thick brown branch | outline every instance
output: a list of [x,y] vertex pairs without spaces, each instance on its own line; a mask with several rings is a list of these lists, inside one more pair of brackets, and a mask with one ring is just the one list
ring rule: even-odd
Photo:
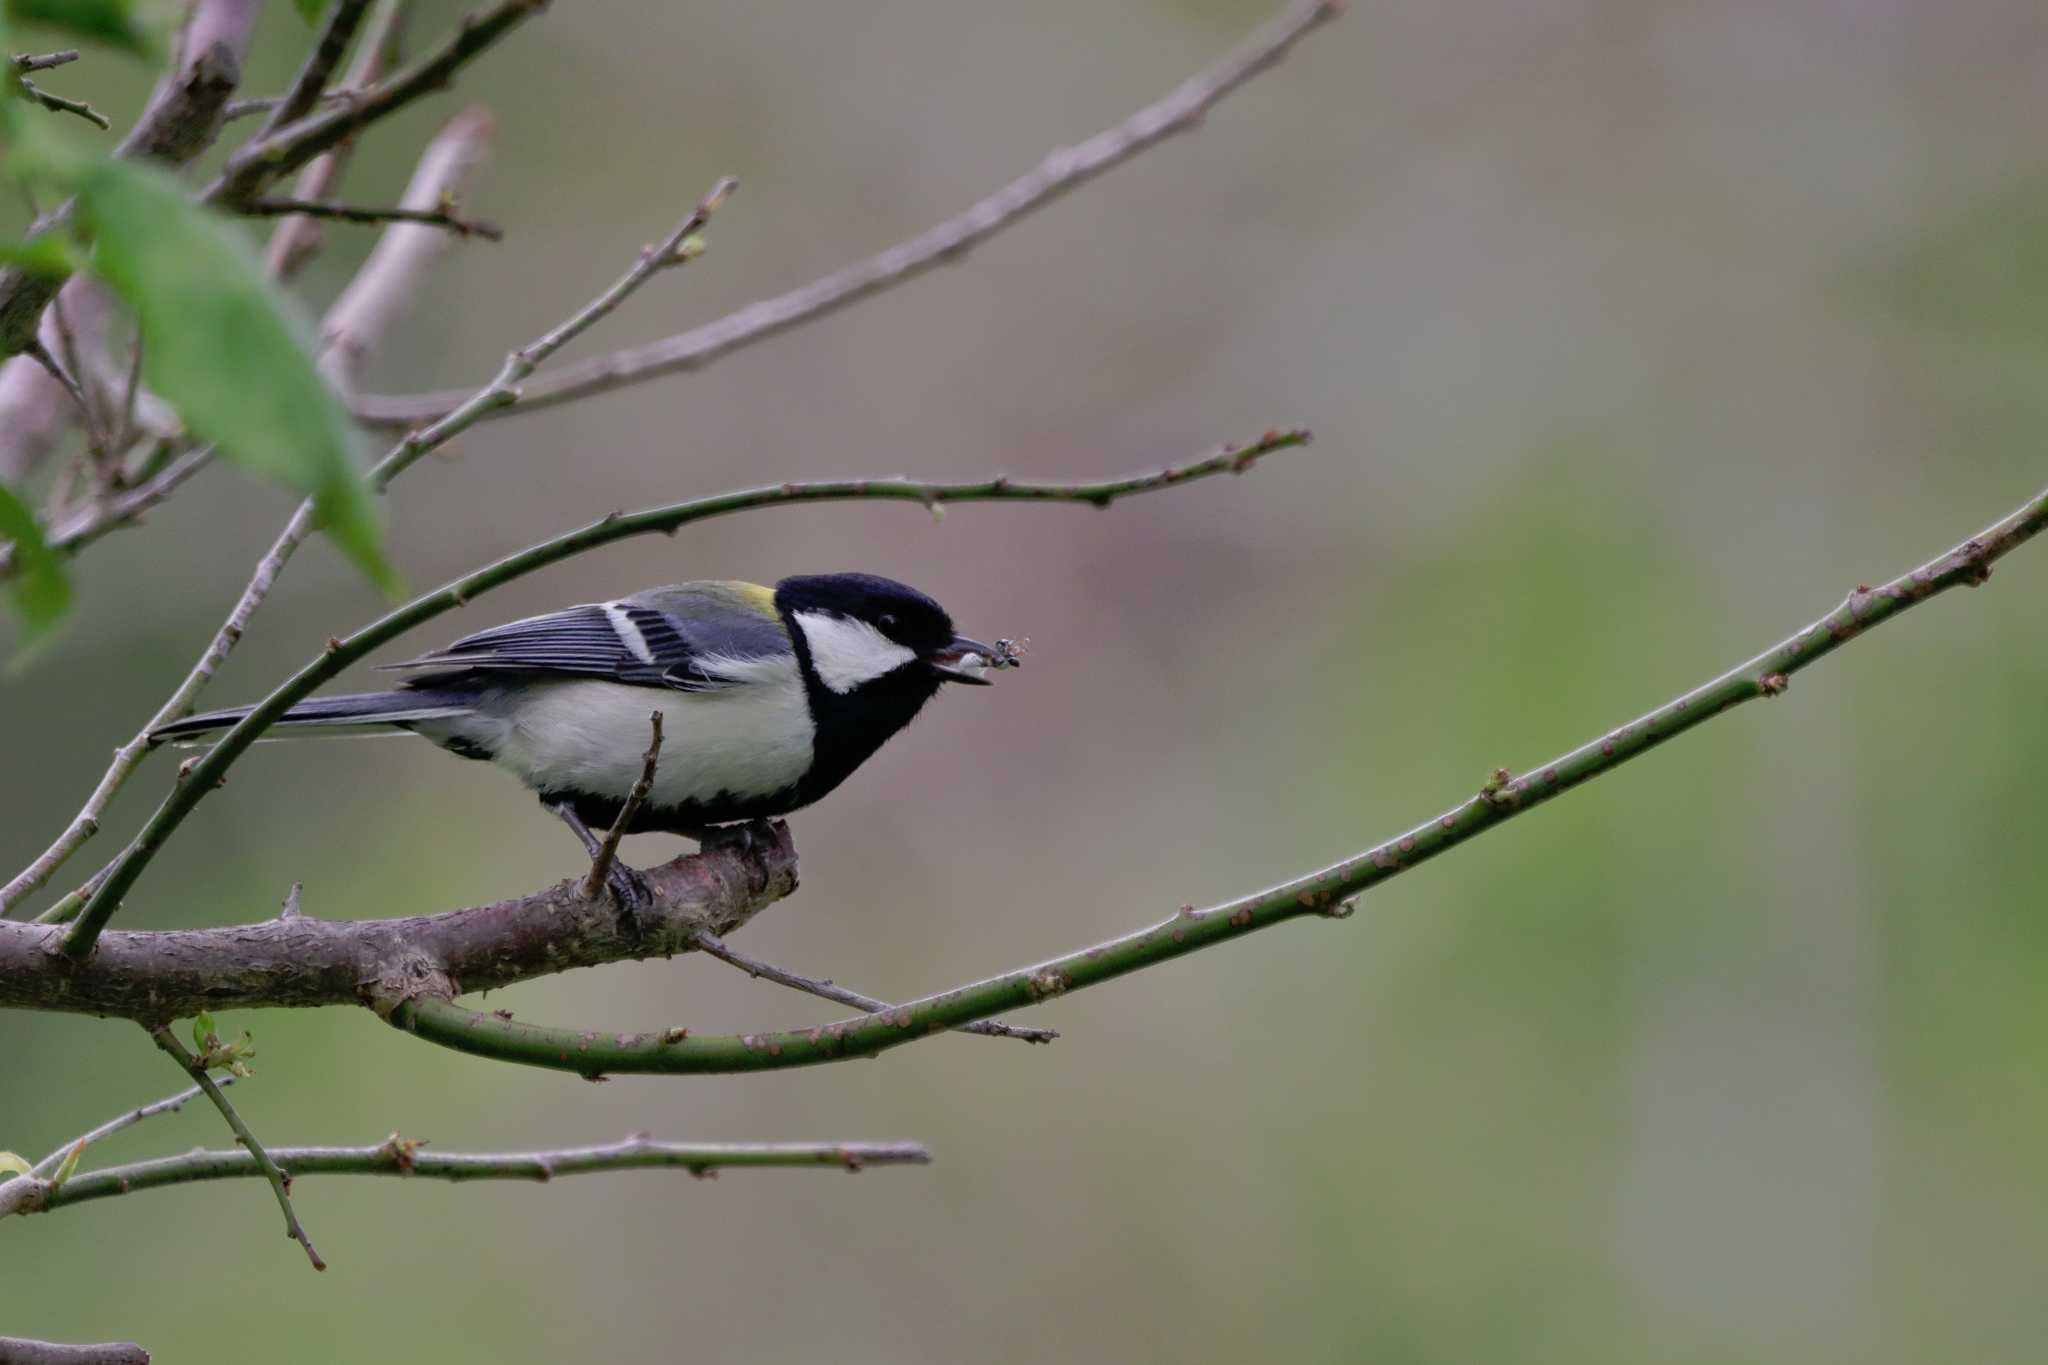
[[89,962],[71,969],[52,950],[63,928],[0,920],[0,1008],[21,1007],[115,1016],[152,1024],[209,1010],[389,1002],[419,991],[437,995],[493,989],[572,968],[688,952],[697,933],[727,934],[797,887],[796,857],[785,826],[777,825],[775,841],[749,851],[725,847],[644,870],[655,902],[629,929],[606,898],[584,896],[580,875],[530,896],[428,916],[364,921],[324,921],[307,915],[215,929],[103,933]]

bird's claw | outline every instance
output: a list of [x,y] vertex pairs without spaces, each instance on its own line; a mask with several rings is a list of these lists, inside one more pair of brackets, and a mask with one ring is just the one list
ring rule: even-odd
[[655,899],[652,889],[643,874],[615,858],[607,869],[606,882],[624,924],[636,936],[640,935],[655,907]]

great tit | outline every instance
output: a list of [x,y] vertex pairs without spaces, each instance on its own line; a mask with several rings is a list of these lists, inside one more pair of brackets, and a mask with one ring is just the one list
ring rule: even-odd
[[[275,724],[283,733],[410,731],[461,757],[491,761],[513,772],[594,851],[592,827],[611,828],[644,770],[653,710],[664,715],[655,779],[628,832],[669,832],[711,842],[725,835],[714,827],[770,819],[809,805],[835,789],[949,682],[986,685],[988,672],[1018,664],[1016,648],[1006,641],[993,646],[956,634],[948,613],[929,597],[901,583],[863,573],[787,577],[772,588],[739,581],[702,581],[655,588],[607,602],[585,604],[485,630],[413,660],[383,667],[411,674],[392,691],[314,698],[292,708]],[[154,731],[152,741],[180,740],[233,725],[251,709],[239,707],[192,716]],[[629,913],[646,904],[644,884],[615,860],[612,890]]]

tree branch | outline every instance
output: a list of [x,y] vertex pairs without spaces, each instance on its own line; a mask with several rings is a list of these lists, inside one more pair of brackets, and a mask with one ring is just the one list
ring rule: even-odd
[[74,48],[41,55],[21,54],[11,59],[16,70],[25,73],[37,72],[62,66],[79,59],[82,53]]
[[[517,405],[502,405],[482,415],[488,417],[539,409],[707,365],[722,356],[817,319],[951,261],[1045,205],[1176,133],[1194,126],[1209,108],[1255,75],[1275,64],[1296,41],[1341,10],[1336,0],[1298,0],[1215,65],[1113,127],[1073,147],[1054,150],[1034,169],[961,213],[870,258],[780,296],[758,302],[704,326],[643,346],[628,348],[571,366],[525,388]],[[365,396],[356,403],[357,417],[374,426],[404,428],[445,417],[471,396],[464,390],[401,396]]]
[[[138,1107],[104,1123],[55,1149],[36,1164],[32,1171],[34,1177],[46,1179],[72,1150],[86,1148],[149,1118],[168,1112],[179,1112],[186,1104],[203,1093],[199,1086],[195,1085],[169,1097]],[[212,1077],[213,1083],[223,1089],[235,1083],[238,1077],[226,1072]]]
[[293,81],[256,136],[265,137],[308,113],[320,99],[329,78],[341,60],[350,42],[369,9],[370,0],[336,0],[328,12],[316,41]]
[[671,534],[694,522],[757,508],[825,501],[904,500],[931,506],[953,502],[1022,500],[1107,506],[1119,498],[1163,489],[1222,473],[1242,473],[1264,455],[1310,441],[1306,429],[1271,430],[1250,445],[1229,445],[1194,463],[1103,482],[1016,483],[1005,477],[966,483],[941,483],[904,479],[871,479],[791,483],[734,492],[624,515],[615,515],[507,557],[405,605],[343,639],[333,640],[321,655],[255,705],[247,717],[227,730],[178,784],[87,897],[59,951],[74,963],[83,961],[119,903],[175,829],[219,782],[235,759],[293,704],[377,647],[495,587],[599,546],[645,534]]
[[61,929],[0,920],[0,1008],[29,1008],[125,1018],[151,1026],[205,1011],[389,1003],[419,991],[455,994],[486,992],[566,970],[688,953],[697,934],[727,935],[797,888],[797,861],[785,827],[777,825],[775,839],[748,850],[721,847],[642,871],[654,901],[628,928],[606,898],[584,895],[582,874],[525,897],[431,915],[377,920],[326,921],[304,914],[221,928],[103,934],[91,958],[72,968],[54,953]]
[[619,279],[572,316],[531,343],[510,353],[495,378],[432,424],[407,435],[370,472],[371,485],[381,489],[419,459],[486,417],[491,411],[521,402],[524,381],[554,354],[618,308],[651,278],[664,270],[686,264],[702,251],[697,234],[737,188],[739,182],[729,175],[716,182],[694,210],[659,243],[643,249],[637,260]]
[[[389,67],[398,61],[407,12],[407,0],[380,0],[369,18],[361,44],[338,90],[330,91],[323,100],[351,100],[381,79]],[[277,226],[265,250],[265,266],[280,280],[291,280],[318,251],[323,237],[319,225],[307,217],[290,217]],[[293,188],[297,198],[321,200],[334,193],[349,164],[351,144],[346,140],[307,163]],[[231,103],[223,118],[235,118],[236,107]]]
[[[282,1212],[289,1237],[300,1243],[315,1271],[324,1271],[327,1267],[300,1223],[290,1199],[290,1182],[210,1076],[206,1065],[186,1049],[164,1025],[149,1029],[153,1041],[182,1067],[219,1111],[246,1151],[246,1155],[268,1180]],[[65,1187],[60,1185],[52,1193],[51,1199],[61,1198]]]
[[52,112],[67,112],[77,115],[102,130],[111,130],[111,121],[85,101],[74,101],[45,90],[25,78],[17,79],[17,86],[33,100]]
[[2048,490],[1987,530],[1876,589],[1859,587],[1829,614],[1698,688],[1519,777],[1499,769],[1471,796],[1437,817],[1349,858],[1262,892],[1199,911],[1190,906],[1157,924],[1075,953],[906,1003],[889,1012],[807,1029],[729,1036],[623,1035],[542,1027],[464,1010],[443,997],[417,996],[389,1012],[390,1023],[427,1040],[470,1054],[594,1077],[611,1073],[720,1073],[797,1067],[871,1056],[923,1037],[1109,980],[1300,916],[1349,917],[1356,895],[1567,791],[1742,703],[1783,693],[1791,676],[1876,625],[1959,584],[1981,585],[1995,561],[2048,527]]
[[288,125],[254,138],[230,155],[220,176],[198,195],[202,203],[232,208],[262,192],[266,187],[333,146],[433,91],[447,87],[458,70],[546,6],[547,0],[499,0],[487,10],[463,17],[454,33],[437,51],[354,98],[311,114]]
[[[549,1181],[557,1177],[599,1172],[675,1167],[700,1177],[731,1168],[820,1168],[856,1172],[869,1166],[930,1165],[930,1150],[916,1142],[731,1143],[677,1143],[635,1136],[613,1144],[540,1151],[495,1153],[435,1152],[395,1135],[380,1145],[361,1147],[306,1146],[273,1149],[273,1155],[297,1177],[331,1174],[413,1177],[452,1181],[495,1180]],[[78,1174],[50,1195],[46,1209],[194,1181],[252,1177],[263,1173],[248,1152],[200,1149],[190,1153]]]
[[[701,931],[692,936],[691,943],[695,948],[756,978],[769,980],[802,992],[851,1006],[870,1014],[892,1012],[896,1006],[837,985],[832,980],[811,978],[782,969],[734,950],[712,934]],[[1012,1026],[992,1020],[982,1020],[962,1026],[958,1031],[996,1037],[1014,1038],[1033,1043],[1051,1043],[1059,1036],[1055,1030]]]
[[402,207],[378,208],[350,205],[337,202],[283,197],[253,199],[236,210],[245,217],[276,217],[296,215],[362,224],[411,223],[446,229],[459,237],[477,236],[494,242],[503,240],[503,229],[487,221],[462,218],[446,208],[420,208]]
[[151,1355],[138,1344],[130,1342],[114,1342],[84,1345],[64,1344],[14,1337],[0,1337],[0,1365],[149,1365]]

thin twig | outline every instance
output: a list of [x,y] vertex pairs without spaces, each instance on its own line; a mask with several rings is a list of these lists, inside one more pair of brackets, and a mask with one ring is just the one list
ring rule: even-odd
[[[693,945],[708,955],[756,977],[875,1014],[895,1010],[896,1006],[838,985],[828,979],[810,978],[750,957],[731,948],[716,936],[700,932],[692,937]],[[1013,1026],[994,1020],[979,1020],[961,1027],[956,1031],[996,1037],[1014,1038],[1033,1043],[1049,1043],[1060,1037],[1056,1030]]]
[[46,70],[65,65],[80,58],[81,52],[75,48],[41,55],[21,54],[12,58],[13,64],[18,71],[26,73]]
[[[97,496],[103,497],[108,487],[108,462],[112,439],[108,419],[96,397],[100,390],[82,360],[84,353],[70,319],[66,303],[67,291],[61,289],[51,300],[49,310],[66,366],[73,377],[76,388],[74,397],[80,408],[89,456],[94,469]],[[105,336],[98,338],[104,344]]]
[[[600,1172],[673,1167],[699,1176],[734,1168],[803,1168],[856,1171],[872,1166],[930,1164],[930,1150],[916,1142],[679,1143],[636,1136],[611,1144],[525,1152],[440,1152],[395,1134],[380,1145],[353,1147],[315,1146],[275,1148],[272,1154],[298,1177],[333,1174],[411,1177],[452,1181],[491,1180],[547,1181],[556,1177]],[[49,1209],[193,1181],[251,1177],[264,1173],[250,1152],[228,1150],[203,1150],[77,1174],[49,1196]]]
[[[160,1114],[180,1111],[183,1106],[202,1093],[201,1087],[195,1085],[174,1095],[144,1105],[116,1117],[58,1147],[35,1165],[31,1173],[38,1178],[47,1178],[72,1150],[89,1147],[137,1123]],[[226,1072],[212,1077],[213,1082],[223,1089],[235,1083],[238,1077]]]
[[[300,1223],[290,1198],[290,1179],[266,1151],[210,1076],[205,1066],[162,1024],[149,1030],[153,1041],[182,1067],[219,1111],[246,1151],[246,1155],[269,1181],[283,1215],[289,1237],[300,1243],[315,1271],[324,1271],[327,1267]],[[51,1198],[61,1199],[65,1187],[60,1187]]]
[[[207,445],[186,449],[140,483],[95,506],[63,519],[45,538],[52,549],[72,553],[110,531],[139,518],[142,513],[157,505],[213,459],[214,447]],[[0,577],[4,577],[9,565],[0,561]]]
[[[284,97],[280,95],[238,99],[229,101],[223,109],[222,123],[239,121],[275,109],[283,103]],[[332,103],[352,98],[352,92],[347,88],[327,90],[318,97],[317,103]]]
[[59,950],[74,963],[87,957],[98,934],[163,844],[203,798],[219,785],[229,766],[286,710],[357,659],[408,630],[468,602],[492,588],[602,545],[644,534],[670,534],[696,521],[763,507],[827,501],[900,500],[925,505],[974,501],[1026,501],[1107,506],[1120,498],[1166,489],[1214,475],[1245,472],[1271,452],[1308,444],[1311,434],[1299,429],[1270,430],[1249,445],[1231,443],[1197,461],[1121,478],[1088,482],[1021,482],[1003,476],[961,484],[904,479],[869,479],[791,483],[739,491],[624,515],[615,515],[507,557],[409,603],[347,637],[330,641],[322,654],[256,704],[245,718],[227,730],[173,789],[84,904]]
[[1944,591],[1987,581],[1995,561],[2048,528],[2048,491],[2042,492],[1986,530],[1878,588],[1859,587],[1832,611],[1766,650],[1655,710],[1518,777],[1499,769],[1453,808],[1369,849],[1279,886],[1199,911],[1190,905],[1158,923],[1095,946],[905,1003],[890,1011],[811,1028],[742,1035],[620,1035],[538,1026],[466,1010],[439,996],[416,996],[389,1012],[390,1022],[430,1041],[476,1055],[590,1076],[619,1073],[717,1073],[798,1067],[875,1055],[939,1031],[1064,995],[1301,917],[1346,918],[1360,893],[1621,765],[1742,703],[1783,694],[1792,676],[1873,627]]
[[422,96],[450,86],[455,72],[546,6],[547,0],[500,0],[484,11],[463,17],[452,36],[431,54],[352,99],[307,116],[245,144],[229,157],[222,173],[198,195],[200,202],[227,208],[261,193],[265,188],[338,143],[403,108]]
[[38,338],[24,346],[22,353],[35,360],[63,389],[80,411],[88,431],[94,428],[94,417],[91,405],[78,380]]
[[[407,13],[407,0],[380,0],[367,21],[361,44],[338,89],[327,96],[351,99],[377,82],[398,59]],[[308,218],[293,216],[278,225],[265,249],[265,266],[279,280],[291,280],[317,254],[323,238],[319,224]],[[337,190],[351,158],[352,142],[342,141],[308,163],[301,172],[294,188],[295,198],[325,200]]]
[[326,15],[317,39],[294,79],[257,135],[261,139],[311,111],[319,100],[329,77],[339,63],[369,7],[370,0],[335,0]]
[[700,253],[696,235],[738,187],[737,179],[727,176],[718,180],[696,207],[660,243],[644,248],[636,261],[619,279],[573,315],[526,346],[511,352],[494,379],[430,425],[409,434],[374,467],[369,476],[374,487],[381,488],[416,461],[499,408],[521,402],[524,381],[555,353],[619,307],[650,279],[665,269],[684,265]]
[[56,112],[68,112],[83,118],[103,131],[111,129],[111,122],[86,102],[71,100],[44,89],[24,78],[17,81],[18,86],[24,93],[47,109]]
[[603,892],[620,844],[650,794],[656,776],[662,746],[664,713],[657,708],[649,713],[650,744],[644,755],[641,774],[634,783],[614,822],[601,841],[583,885],[585,899],[594,899]]
[[[706,325],[657,341],[584,361],[526,387],[518,403],[494,406],[484,416],[530,411],[703,366],[727,354],[822,317],[950,261],[1056,199],[1180,131],[1193,127],[1211,106],[1281,58],[1295,42],[1340,10],[1335,0],[1299,0],[1215,65],[1111,128],[1075,146],[1051,151],[1038,167],[955,216],[872,257],[792,291],[751,305]],[[424,394],[365,396],[354,406],[359,419],[380,427],[410,427],[448,415],[469,397],[466,391],[450,390]]]
[[503,229],[487,221],[461,218],[448,209],[374,208],[349,205],[334,202],[280,197],[255,199],[237,207],[237,212],[245,216],[270,217],[299,214],[360,224],[414,223],[445,228],[460,237],[478,236],[494,242],[503,240]]
[[138,326],[131,351],[118,409],[118,431],[111,448],[115,451],[124,451],[137,435],[137,404],[141,393],[140,382],[144,351],[144,338]]

